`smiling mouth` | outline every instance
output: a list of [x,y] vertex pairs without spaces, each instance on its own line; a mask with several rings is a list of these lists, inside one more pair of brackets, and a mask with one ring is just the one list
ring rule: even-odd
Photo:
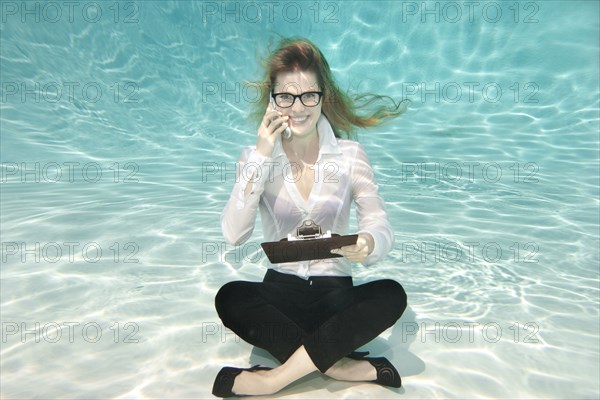
[[301,123],[305,122],[308,118],[308,116],[303,116],[305,117],[292,117],[290,118],[293,123]]

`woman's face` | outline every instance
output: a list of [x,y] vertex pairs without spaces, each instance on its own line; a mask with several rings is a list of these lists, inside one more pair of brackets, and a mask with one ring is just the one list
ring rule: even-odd
[[[276,105],[277,110],[281,111],[283,115],[288,115],[290,118],[288,122],[294,136],[298,138],[311,136],[316,133],[316,124],[321,114],[322,102],[322,97],[318,105],[314,106],[305,106],[300,100],[300,98],[296,98],[292,106],[287,108],[282,108]],[[320,91],[316,76],[313,72],[302,71],[292,72],[279,74],[276,79],[274,93],[289,93],[295,95],[300,95],[307,92],[311,92]]]

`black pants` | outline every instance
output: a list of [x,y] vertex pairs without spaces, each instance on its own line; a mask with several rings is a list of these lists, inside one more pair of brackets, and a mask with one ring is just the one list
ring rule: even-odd
[[218,314],[224,324],[248,343],[268,351],[283,364],[302,344],[316,367],[323,373],[340,359],[375,338],[399,319],[407,305],[406,294],[401,285],[392,279],[380,280],[353,287],[352,277],[312,277],[306,280],[296,276],[277,272],[269,268],[262,282],[233,281],[226,284],[217,293],[215,301]]

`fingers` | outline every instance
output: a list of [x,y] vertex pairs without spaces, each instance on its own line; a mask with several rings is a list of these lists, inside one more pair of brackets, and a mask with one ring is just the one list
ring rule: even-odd
[[280,133],[288,127],[288,122],[287,122],[289,118],[288,116],[279,116],[281,117],[277,118],[271,122],[271,126],[275,127],[278,126],[274,131],[274,133]]
[[343,246],[343,247],[331,250],[331,254],[337,254],[341,255],[349,260],[353,262],[363,262],[371,252],[371,245],[369,245],[369,237],[366,237],[362,234],[360,234],[355,245]]
[[331,250],[331,253],[338,254],[342,255],[346,257],[347,256],[353,255],[361,253],[365,249],[356,245],[350,245],[348,246],[343,246],[343,247]]
[[265,128],[267,128],[269,134],[280,133],[288,127],[289,116],[285,115],[284,117],[280,112],[275,110],[271,110],[266,113],[263,119],[263,124]]
[[276,117],[283,115],[281,113],[281,112],[272,109],[268,109],[263,119],[263,123],[266,125]]
[[355,245],[344,246],[340,248],[332,249],[330,252],[333,254],[338,254],[354,262],[361,262],[369,255],[369,250],[367,244],[363,242],[357,242],[357,244]]
[[270,157],[273,151],[275,141],[277,137],[276,135],[282,133],[288,126],[288,116],[283,116],[282,113],[269,106],[266,110],[261,124],[258,129],[258,134],[256,148],[258,152],[266,157]]
[[281,117],[283,115],[280,111],[275,108],[273,103],[269,102],[262,121],[265,126],[269,126],[269,124],[273,122],[277,117]]

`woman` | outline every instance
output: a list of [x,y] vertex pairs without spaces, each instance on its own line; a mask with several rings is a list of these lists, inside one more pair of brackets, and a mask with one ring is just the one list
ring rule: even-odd
[[[400,375],[386,358],[368,358],[354,350],[369,342],[398,320],[406,307],[406,295],[400,284],[392,280],[380,280],[353,287],[350,262],[359,262],[366,266],[383,257],[393,247],[393,233],[375,183],[373,171],[362,146],[354,141],[341,139],[342,134],[350,135],[353,128],[376,125],[386,118],[399,115],[398,107],[390,108],[379,106],[367,116],[357,115],[355,101],[368,99],[362,106],[372,105],[384,97],[368,95],[353,100],[337,88],[326,60],[315,45],[304,39],[284,39],[267,61],[263,101],[260,105],[261,120],[256,146],[244,150],[239,161],[238,178],[220,220],[226,240],[237,245],[246,241],[252,234],[258,209],[260,210],[265,241],[276,241],[293,233],[304,221],[312,220],[325,231],[341,234],[348,234],[351,202],[355,201],[359,228],[357,244],[333,250],[339,257],[271,265],[262,282],[231,281],[220,289],[215,300],[217,312],[225,325],[250,344],[265,349],[282,363],[278,368],[255,367],[247,369],[225,367],[217,374],[212,393],[220,397],[273,394],[298,379],[317,370],[334,379],[349,381],[370,381],[388,386],[401,387]],[[292,131],[289,140],[281,137],[287,128]]]

